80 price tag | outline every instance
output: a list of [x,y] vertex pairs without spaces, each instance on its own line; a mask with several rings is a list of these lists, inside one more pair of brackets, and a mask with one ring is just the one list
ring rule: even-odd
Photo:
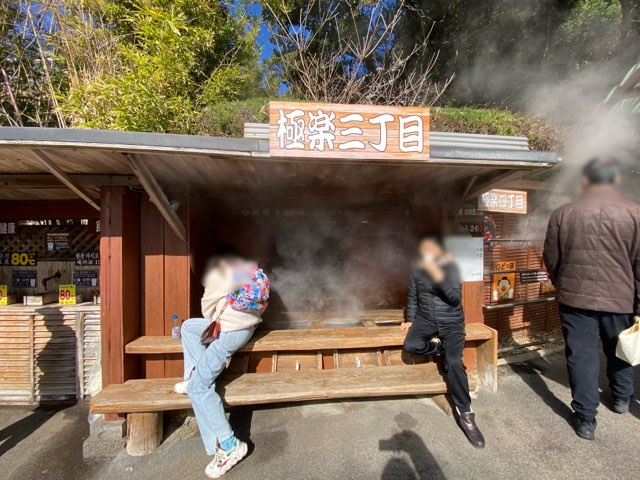
[[76,287],[73,283],[69,285],[59,285],[59,304],[66,305],[76,305]]

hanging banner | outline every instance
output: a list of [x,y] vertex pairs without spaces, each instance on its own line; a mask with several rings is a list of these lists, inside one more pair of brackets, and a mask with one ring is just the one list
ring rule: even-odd
[[76,305],[76,286],[73,284],[69,284],[67,285],[59,285],[59,304],[64,305]]
[[8,289],[7,285],[0,285],[0,306],[6,306],[8,303]]
[[428,160],[429,156],[429,109],[425,107],[401,107],[291,102],[270,102],[269,108],[270,130],[270,155],[278,157],[309,157],[332,158]]
[[515,272],[509,272],[516,269],[516,261],[505,261],[495,263],[495,270],[500,272],[493,274],[492,279],[491,297],[493,302],[500,302],[513,300],[515,289]]
[[508,190],[494,189],[482,194],[478,199],[478,209],[484,211],[522,214],[527,214],[527,191],[516,191]]

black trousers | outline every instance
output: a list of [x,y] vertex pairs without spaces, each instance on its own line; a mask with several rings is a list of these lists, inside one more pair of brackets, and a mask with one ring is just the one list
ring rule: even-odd
[[471,401],[466,370],[462,357],[465,340],[464,324],[458,325],[443,325],[439,326],[422,319],[416,319],[407,333],[404,344],[404,351],[414,355],[429,355],[433,353],[433,348],[429,344],[429,339],[435,335],[439,337],[442,343],[442,355],[443,361],[442,366],[448,382],[453,402],[460,412],[467,412],[471,410]]
[[633,314],[618,314],[579,309],[565,305],[559,305],[563,332],[566,344],[565,350],[572,397],[572,407],[576,413],[584,419],[591,421],[595,419],[600,401],[599,390],[600,355],[599,350],[599,339],[601,340],[607,361],[606,371],[611,391],[616,398],[630,398],[634,392],[634,368],[629,364],[615,356],[619,333],[633,325]]

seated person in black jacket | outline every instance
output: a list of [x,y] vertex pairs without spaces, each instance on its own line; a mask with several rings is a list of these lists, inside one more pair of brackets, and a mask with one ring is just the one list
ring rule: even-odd
[[475,422],[475,415],[472,410],[467,376],[462,357],[465,340],[465,326],[462,305],[462,288],[458,270],[451,255],[445,251],[440,237],[436,235],[427,235],[420,240],[418,252],[419,258],[411,272],[408,289],[407,320],[400,327],[407,332],[403,350],[414,355],[442,354],[442,364],[458,416],[458,422],[471,444],[479,448],[484,448],[485,441]]

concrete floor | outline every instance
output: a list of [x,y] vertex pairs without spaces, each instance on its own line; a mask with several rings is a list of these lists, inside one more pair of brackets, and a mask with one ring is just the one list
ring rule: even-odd
[[[465,479],[639,479],[640,403],[635,400],[631,413],[625,416],[616,415],[603,405],[600,410],[596,442],[580,440],[567,423],[570,399],[562,353],[556,354],[501,368],[499,394],[480,391],[473,404],[487,441],[487,449],[477,450],[468,444],[455,423],[428,400],[419,398],[311,404],[272,408],[236,409],[232,418],[240,437],[251,441],[250,456],[224,477],[230,479],[305,479],[406,479],[410,480]],[[124,452],[111,461],[83,464],[81,457],[81,442],[88,432],[86,413],[80,405],[57,411],[42,409],[32,412],[23,408],[0,409],[0,479],[90,479],[168,480],[202,478],[207,458],[198,437],[177,440],[175,433],[151,456],[139,458],[128,457]]]

